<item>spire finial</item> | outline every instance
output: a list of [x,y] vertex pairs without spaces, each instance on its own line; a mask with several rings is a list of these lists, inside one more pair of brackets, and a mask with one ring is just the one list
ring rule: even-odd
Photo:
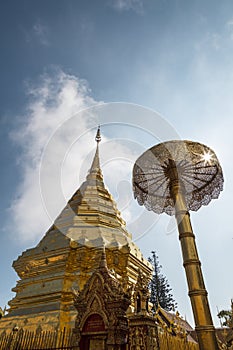
[[100,125],[98,125],[98,126],[97,132],[96,135],[95,140],[98,144],[101,140],[100,127]]
[[99,125],[97,131],[96,135],[95,140],[97,143],[96,151],[95,154],[91,167],[89,171],[89,177],[97,176],[98,175],[102,180],[102,174],[100,166],[99,157],[99,143],[101,140],[100,127]]

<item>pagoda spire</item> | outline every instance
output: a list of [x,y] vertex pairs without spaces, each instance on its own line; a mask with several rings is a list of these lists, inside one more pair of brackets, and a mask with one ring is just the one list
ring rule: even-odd
[[102,172],[100,167],[99,152],[99,144],[101,140],[100,127],[99,125],[97,131],[96,135],[95,140],[97,143],[95,155],[93,159],[93,161],[91,167],[89,171],[88,177],[89,177],[94,175],[94,177],[99,176],[102,180],[103,178]]

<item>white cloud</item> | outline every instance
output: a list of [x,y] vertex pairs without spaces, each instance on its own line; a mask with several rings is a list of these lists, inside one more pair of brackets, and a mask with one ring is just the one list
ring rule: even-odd
[[202,52],[203,52],[203,50],[209,49],[217,51],[221,49],[224,44],[223,40],[224,41],[225,40],[224,35],[219,33],[214,32],[212,33],[208,32],[203,35],[203,36],[199,41],[195,42],[194,46],[197,51]]
[[[80,114],[76,125],[70,125],[66,126],[66,122],[73,115],[97,102],[90,95],[86,82],[57,69],[52,74],[44,74],[37,85],[28,85],[29,102],[25,114],[21,118],[23,121],[11,135],[12,139],[22,148],[21,156],[18,160],[21,166],[22,172],[22,180],[19,184],[17,194],[10,208],[12,220],[12,228],[17,237],[23,240],[33,240],[42,235],[51,223],[51,219],[47,217],[41,198],[41,190],[39,182],[40,167],[46,166],[46,171],[50,176],[46,179],[48,186],[53,182],[56,175],[53,170],[53,165],[60,161],[59,157],[66,152],[70,145],[70,141],[73,134],[79,135],[87,130],[94,117]],[[53,132],[62,125],[65,125],[60,134],[53,140],[55,141],[53,153],[48,154],[47,163],[41,163],[41,158],[42,154],[46,153],[46,145],[49,140],[53,139]],[[73,164],[73,167],[77,167],[83,156],[86,145],[81,144],[77,158]],[[55,204],[54,214],[61,210],[59,201]],[[56,193],[50,193],[52,195],[56,198]],[[76,127],[76,133],[73,131]]]
[[48,34],[48,27],[46,25],[42,24],[40,20],[39,20],[34,24],[33,29],[33,33],[34,35],[39,41],[42,45],[47,46],[49,45]]
[[119,11],[127,11],[132,10],[136,12],[137,13],[142,13],[143,11],[143,1],[141,0],[112,0],[112,4],[113,8],[114,8]]
[[200,52],[202,51],[206,52],[209,50],[213,50],[218,51],[227,49],[228,47],[231,48],[231,43],[233,39],[233,19],[231,18],[230,20],[226,21],[224,25],[217,31],[216,30],[212,31],[203,32],[202,36],[199,40],[195,42],[194,46],[196,50]]
[[38,19],[30,29],[26,29],[25,27],[21,27],[21,30],[27,43],[34,43],[34,42],[38,43],[38,42],[43,46],[48,46],[50,45],[49,38],[49,27],[43,23],[42,23],[40,19]]

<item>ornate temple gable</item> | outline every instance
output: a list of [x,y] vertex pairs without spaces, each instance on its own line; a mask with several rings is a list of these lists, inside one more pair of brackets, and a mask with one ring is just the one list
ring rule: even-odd
[[86,284],[82,291],[78,292],[75,299],[76,299],[75,304],[77,310],[82,302],[87,304],[86,305],[90,306],[95,295],[101,296],[103,303],[102,305],[118,300],[130,302],[126,300],[131,299],[131,290],[129,287],[126,291],[122,284],[116,277],[112,275],[110,271],[107,267],[106,256],[105,249],[103,253],[101,250],[101,257],[100,264],[98,268],[92,275]]
[[[128,329],[126,314],[126,312],[131,302],[131,290],[129,288],[125,291],[121,283],[112,275],[107,267],[105,250],[103,250],[99,267],[92,275],[86,284],[83,290],[77,293],[74,304],[78,312],[76,320],[74,333],[76,340],[76,345],[82,348],[80,344],[85,341],[85,335],[87,338],[86,329],[92,330],[91,325],[87,326],[89,320],[93,327],[94,320],[99,317],[99,322],[103,321],[104,327],[102,327],[106,332],[106,342],[109,346],[115,344],[126,344]],[[88,335],[91,338],[91,330]]]

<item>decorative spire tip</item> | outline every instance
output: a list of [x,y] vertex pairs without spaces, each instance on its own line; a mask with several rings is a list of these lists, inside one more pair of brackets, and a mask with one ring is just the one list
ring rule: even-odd
[[100,126],[99,124],[97,131],[95,139],[95,140],[98,144],[101,140],[100,127]]

